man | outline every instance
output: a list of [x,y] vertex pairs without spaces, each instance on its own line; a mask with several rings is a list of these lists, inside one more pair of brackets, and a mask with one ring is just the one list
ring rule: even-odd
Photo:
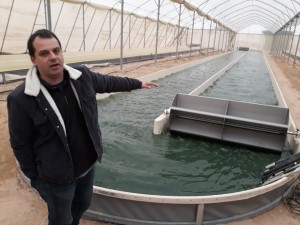
[[151,82],[142,82],[136,79],[124,78],[98,74],[93,72],[82,66],[72,67],[65,65],[60,41],[55,34],[47,30],[43,29],[37,31],[30,36],[27,45],[29,53],[33,66],[27,73],[25,82],[19,86],[9,95],[7,100],[10,141],[16,158],[23,173],[30,179],[32,187],[36,189],[47,204],[49,225],[78,224],[83,213],[87,210],[91,203],[94,173],[94,165],[97,161],[101,161],[102,153],[101,133],[98,121],[97,103],[95,97],[96,93],[127,91],[142,88],[150,88],[159,85]]

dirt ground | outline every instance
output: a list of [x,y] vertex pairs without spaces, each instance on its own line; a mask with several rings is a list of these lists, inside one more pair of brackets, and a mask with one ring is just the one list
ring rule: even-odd
[[[8,92],[6,93],[0,93],[0,181],[0,225],[47,225],[47,210],[45,205],[36,192],[29,188],[20,177],[16,166],[16,162],[9,143],[9,139],[7,123],[6,96]],[[270,65],[286,99],[292,114],[298,127],[300,127],[300,71],[299,67],[293,67],[281,58],[272,56],[267,53]],[[178,59],[170,59],[158,60],[156,64],[152,61],[129,64],[123,66],[123,71],[119,71],[119,66],[99,67],[92,69],[104,73],[108,73],[119,76],[137,77],[152,73],[157,71],[194,60],[199,59],[204,56],[194,56],[192,57],[182,57]],[[109,225],[109,223],[101,222],[103,223],[83,219],[80,225]],[[10,83],[8,84],[0,84],[0,92],[13,89],[17,83]]]

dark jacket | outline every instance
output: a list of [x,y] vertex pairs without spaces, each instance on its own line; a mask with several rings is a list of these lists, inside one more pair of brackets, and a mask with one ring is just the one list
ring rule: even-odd
[[[72,182],[74,179],[72,159],[67,139],[63,120],[54,102],[45,88],[41,83],[40,83],[35,66],[28,71],[25,82],[19,86],[9,95],[7,100],[8,112],[8,121],[10,136],[10,142],[17,160],[23,173],[31,179],[39,178],[56,183],[63,184]],[[98,122],[98,113],[96,99],[96,93],[104,93],[126,91],[141,88],[141,83],[138,79],[123,78],[105,75],[97,74],[82,66],[74,67],[74,68],[64,65],[69,74],[71,84],[80,107],[95,149],[97,153],[99,162],[101,159],[103,151],[101,137],[101,131]]]

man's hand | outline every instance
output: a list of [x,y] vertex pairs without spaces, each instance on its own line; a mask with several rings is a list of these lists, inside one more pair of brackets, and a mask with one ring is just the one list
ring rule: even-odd
[[150,89],[150,88],[159,86],[159,84],[158,83],[150,82],[142,82],[142,84],[141,88],[145,88]]

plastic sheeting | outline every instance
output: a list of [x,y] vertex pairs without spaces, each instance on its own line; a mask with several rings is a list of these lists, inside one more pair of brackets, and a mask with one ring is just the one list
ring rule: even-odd
[[[191,46],[202,48],[232,49],[235,41],[239,41],[238,46],[250,45],[252,37],[240,38],[235,36],[234,32],[242,32],[253,25],[260,26],[260,30],[266,35],[271,35],[279,33],[275,47],[275,51],[279,52],[283,49],[290,54],[297,54],[298,48],[298,39],[300,29],[298,16],[300,9],[300,2],[296,0],[255,0],[251,1],[235,0],[184,0],[144,0],[140,1],[130,0],[124,0],[124,22],[121,26],[121,1],[117,0],[27,0],[25,5],[23,0],[0,1],[0,54],[13,53],[25,53],[27,38],[35,30],[42,28],[50,29],[60,37],[64,51],[92,51],[114,49],[120,49],[121,34],[124,38],[123,48],[153,48],[158,44],[157,48],[181,47],[185,50]],[[264,45],[269,37],[262,37],[254,47],[263,50],[269,50]],[[281,44],[283,40],[288,40],[292,47]],[[157,23],[158,14],[160,8],[159,23]]]
[[[180,5],[182,5],[182,26],[192,27],[193,21],[193,12],[197,13],[194,23],[195,27],[197,28],[201,27],[201,17],[205,16],[207,20],[215,20],[219,26],[225,26],[227,29],[239,32],[251,26],[259,26],[261,30],[265,30],[274,33],[295,17],[300,11],[300,2],[297,0],[253,0],[251,1],[239,0],[172,0],[160,0],[160,18],[169,23],[176,23],[176,14],[178,14]],[[125,0],[124,5],[125,9],[130,11],[139,12],[150,17],[156,18],[157,10],[154,9],[158,7],[159,1],[149,0],[140,1],[130,0]],[[110,5],[116,7],[120,7],[120,1],[112,0],[100,1],[102,0],[92,0],[95,2],[103,2],[103,4]],[[206,21],[204,25],[209,26],[209,22]]]

